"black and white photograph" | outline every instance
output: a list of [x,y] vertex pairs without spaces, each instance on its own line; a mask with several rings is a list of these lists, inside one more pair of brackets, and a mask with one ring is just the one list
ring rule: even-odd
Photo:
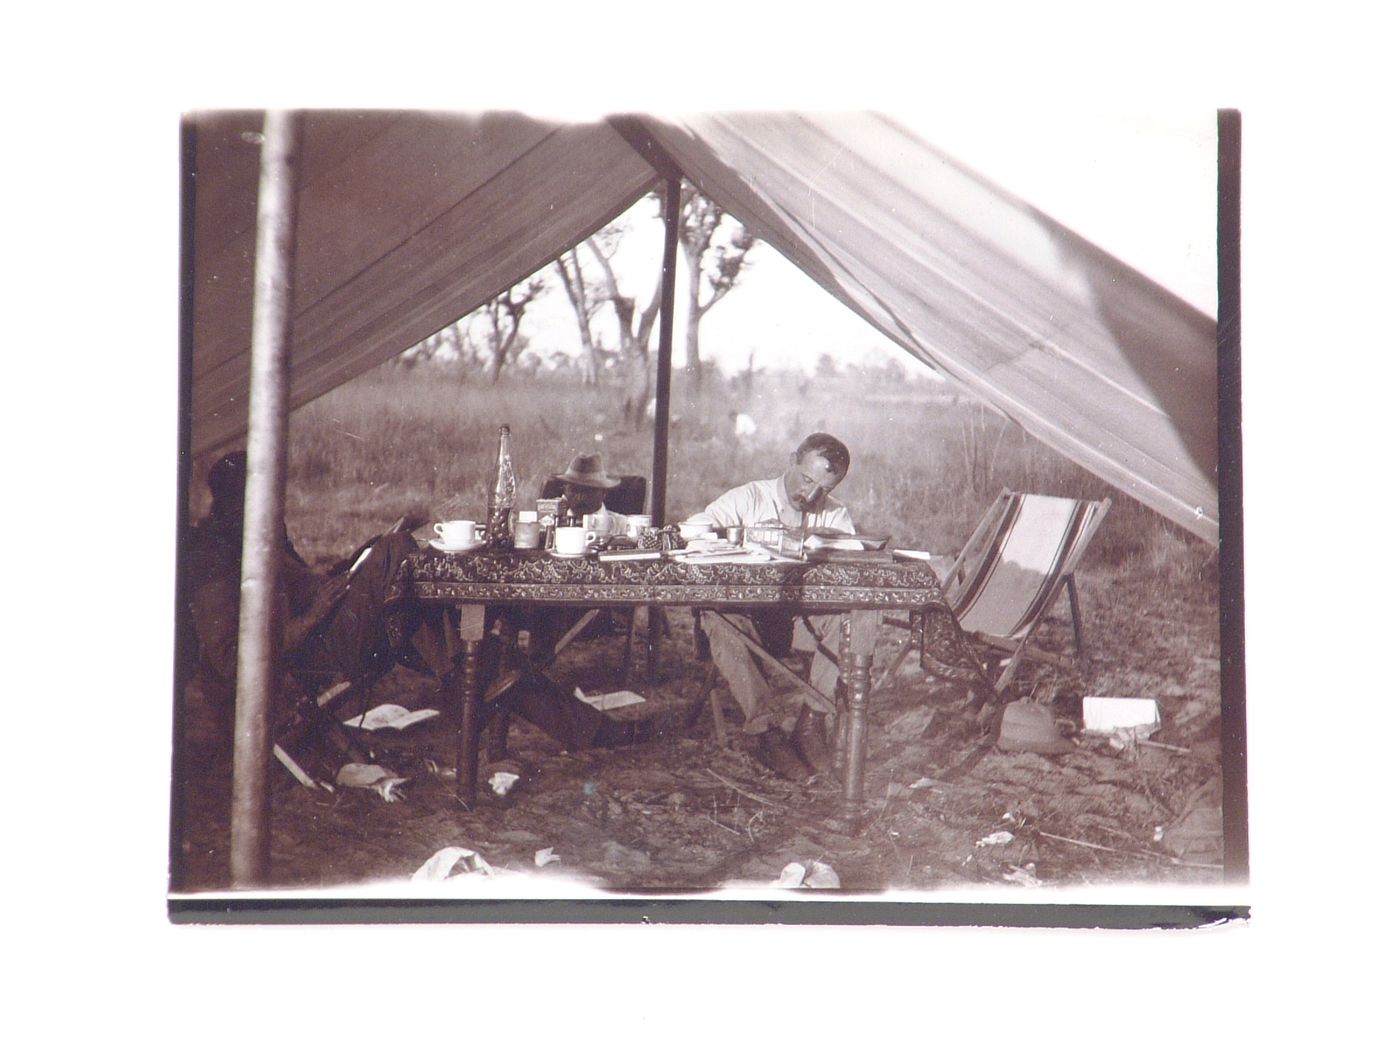
[[6,857],[13,1030],[42,1043],[492,1045],[530,1041],[589,1046],[996,1041],[1367,1045],[1384,1026],[1394,704],[1386,658],[1397,570],[1385,547],[1394,395],[1395,73],[1379,18],[1346,0],[1321,12],[1238,4],[862,5],[288,5],[249,0],[235,7],[21,7],[9,35],[7,487],[12,558]]
[[[1145,886],[1147,903],[1190,904],[1182,925],[1247,913],[1242,654],[1229,628],[1240,536],[1222,532],[1238,489],[1238,352],[1218,326],[1220,205],[1233,210],[1238,113],[1063,113],[1030,129],[913,108],[900,112],[715,112],[564,121],[517,111],[329,110],[189,111],[181,123],[186,370],[172,795],[171,915],[205,915],[245,890],[386,900],[613,899],[659,894],[710,900],[1098,903]],[[1101,191],[1131,176],[1133,192]]]

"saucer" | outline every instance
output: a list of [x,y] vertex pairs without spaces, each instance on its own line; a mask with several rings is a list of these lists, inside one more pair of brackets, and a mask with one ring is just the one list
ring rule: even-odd
[[464,553],[472,551],[481,547],[484,545],[484,540],[478,541],[471,545],[464,547],[453,547],[445,545],[441,540],[436,539],[432,539],[427,542],[433,549],[446,553]]
[[547,551],[548,555],[555,558],[566,560],[580,560],[587,557],[587,552],[574,554],[568,553],[562,553],[551,549]]

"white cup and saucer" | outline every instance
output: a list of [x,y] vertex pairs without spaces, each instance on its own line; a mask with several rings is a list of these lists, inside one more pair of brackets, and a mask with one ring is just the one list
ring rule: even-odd
[[481,546],[484,540],[481,534],[484,528],[484,524],[472,520],[460,519],[434,523],[433,530],[439,538],[429,540],[429,545],[436,550],[448,553],[459,553],[469,551]]
[[556,526],[554,533],[554,546],[549,553],[554,557],[566,559],[580,559],[586,557],[590,545],[598,540],[599,534],[596,530],[575,526]]
[[707,519],[688,519],[677,524],[681,537],[688,542],[693,540],[711,538],[715,537],[715,525]]

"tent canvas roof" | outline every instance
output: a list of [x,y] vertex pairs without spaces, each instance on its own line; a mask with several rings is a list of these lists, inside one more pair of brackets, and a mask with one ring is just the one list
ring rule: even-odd
[[[304,404],[465,315],[575,245],[658,184],[658,169],[678,171],[894,342],[1002,411],[1052,448],[1210,542],[1219,542],[1216,473],[1216,350],[1215,321],[881,115],[736,114],[559,124],[510,113],[472,114],[381,112],[307,112],[303,126],[293,302],[291,406]],[[261,113],[192,114],[186,156],[194,177],[192,452],[202,453],[235,441],[246,428]]]

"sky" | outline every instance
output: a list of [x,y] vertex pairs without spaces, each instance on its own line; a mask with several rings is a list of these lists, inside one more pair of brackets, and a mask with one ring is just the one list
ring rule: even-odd
[[[1116,111],[1066,107],[1040,110],[1022,107],[994,113],[972,107],[886,109],[912,132],[1127,263],[1206,314],[1215,315],[1216,115],[1210,107]],[[825,353],[841,363],[895,360],[921,369],[897,346],[826,293],[769,246],[756,248],[739,285],[705,317],[700,330],[702,356],[729,373],[746,367],[752,352],[760,366],[810,368]],[[660,265],[662,228],[653,203],[643,200],[627,214],[635,232],[625,240],[616,261],[623,291],[643,299],[653,285]],[[545,298],[533,304],[523,326],[536,350],[577,352],[576,324],[562,292],[553,286]],[[686,310],[682,257],[677,304],[679,320]],[[678,319],[676,361],[680,360],[682,329]]]

